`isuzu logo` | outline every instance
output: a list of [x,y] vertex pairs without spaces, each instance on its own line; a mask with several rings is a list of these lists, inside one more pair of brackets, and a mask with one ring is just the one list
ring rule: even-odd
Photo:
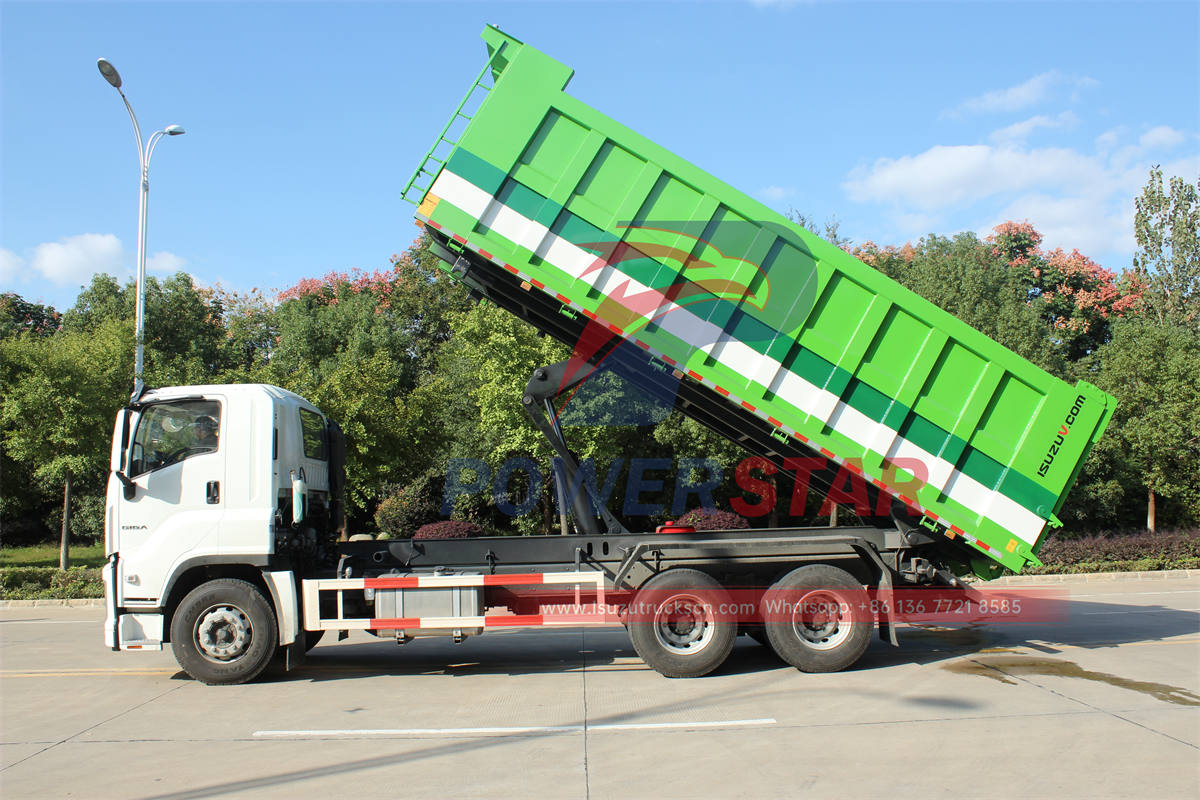
[[144,525],[122,525],[120,529],[124,531],[141,530],[148,530],[148,526],[143,524]]
[[1085,399],[1084,395],[1078,395],[1070,411],[1067,415],[1038,470],[1039,476],[1045,476],[1069,433],[1080,412]]

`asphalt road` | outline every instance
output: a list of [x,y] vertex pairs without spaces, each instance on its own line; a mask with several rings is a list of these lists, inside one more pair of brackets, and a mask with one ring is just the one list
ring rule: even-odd
[[422,639],[402,647],[361,634],[317,647],[302,670],[250,685],[206,688],[180,673],[170,653],[112,653],[101,646],[100,609],[38,608],[0,610],[0,790],[5,798],[402,797],[640,798],[645,797],[1081,797],[1198,797],[1200,790],[1200,578],[1066,585],[1070,600],[1060,621],[952,628],[902,629],[899,649],[876,641],[856,668],[839,674],[807,675],[781,665],[768,650],[743,637],[723,670],[703,679],[669,680],[639,662],[623,629],[496,632],[460,644]]

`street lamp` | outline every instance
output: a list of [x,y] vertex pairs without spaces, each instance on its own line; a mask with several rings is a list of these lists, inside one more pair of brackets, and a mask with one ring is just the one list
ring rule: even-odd
[[158,141],[164,136],[175,136],[184,134],[185,130],[178,125],[170,125],[163,129],[154,132],[144,146],[139,124],[132,108],[122,89],[122,80],[116,68],[106,59],[100,58],[97,63],[98,69],[107,82],[115,88],[121,96],[132,122],[137,143],[140,173],[139,212],[139,225],[137,259],[137,282],[135,312],[136,346],[133,399],[140,397],[144,388],[143,374],[144,354],[144,317],[148,194],[149,187],[148,173],[151,156]]

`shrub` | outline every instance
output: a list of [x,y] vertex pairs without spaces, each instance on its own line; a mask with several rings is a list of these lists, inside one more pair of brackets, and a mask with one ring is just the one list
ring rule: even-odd
[[0,567],[0,599],[62,599],[103,597],[103,585],[99,568],[73,567],[65,571],[52,567]]
[[377,508],[374,519],[379,530],[391,536],[400,537],[407,536],[424,525],[438,520],[440,516],[440,509],[437,498],[440,493],[437,475],[427,473],[382,500]]
[[1200,530],[1184,531],[1141,532],[1130,534],[1100,534],[1069,538],[1056,535],[1047,539],[1037,554],[1045,566],[1029,571],[1034,574],[1075,573],[1105,571],[1141,571],[1165,569],[1195,568],[1200,566]]
[[473,523],[457,520],[444,520],[423,525],[413,534],[412,539],[441,539],[462,538],[483,535],[484,529]]
[[690,510],[676,520],[680,524],[693,526],[698,530],[741,530],[750,528],[748,521],[743,517],[733,512],[701,507]]

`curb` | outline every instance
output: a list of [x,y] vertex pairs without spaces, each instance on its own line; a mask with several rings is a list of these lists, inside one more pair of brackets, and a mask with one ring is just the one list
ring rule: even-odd
[[103,598],[76,598],[72,599],[45,599],[23,600],[0,600],[0,608],[60,607],[87,608],[103,608],[105,602]]
[[1094,583],[1138,581],[1152,581],[1174,580],[1200,577],[1200,569],[1176,569],[1178,570],[1140,571],[1064,574],[1030,575],[1015,575],[1005,576],[989,581],[978,581],[972,585],[1026,585]]

